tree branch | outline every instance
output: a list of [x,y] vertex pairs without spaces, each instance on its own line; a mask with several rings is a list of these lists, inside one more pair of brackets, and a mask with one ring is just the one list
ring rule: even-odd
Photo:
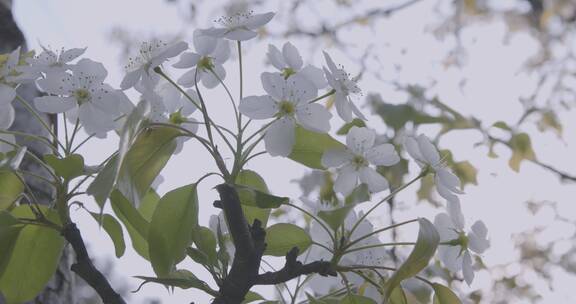
[[70,243],[76,254],[76,263],[71,266],[71,270],[83,279],[97,292],[104,304],[124,304],[126,303],[120,295],[115,292],[106,278],[93,264],[86,249],[85,244],[79,230],[73,222],[64,227],[61,233],[66,240]]
[[249,290],[255,285],[270,285],[285,282],[304,274],[318,273],[322,275],[336,275],[329,262],[319,261],[304,265],[296,260],[299,250],[295,246],[286,256],[286,264],[283,269],[276,272],[269,272],[259,275],[259,270],[262,256],[266,247],[265,240],[265,231],[259,220],[255,219],[253,224],[249,226],[244,215],[238,195],[234,187],[227,184],[221,184],[216,187],[221,199],[213,203],[215,207],[223,209],[236,251],[230,271],[221,284],[218,296],[214,299],[213,304],[241,304]]

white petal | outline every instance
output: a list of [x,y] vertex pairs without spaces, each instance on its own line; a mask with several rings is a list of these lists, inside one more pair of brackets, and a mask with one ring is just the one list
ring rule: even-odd
[[217,28],[211,27],[213,28],[206,29],[202,29],[203,34],[209,35],[216,38],[223,38],[227,31],[227,29],[223,28]]
[[12,105],[10,104],[6,104],[4,105],[0,104],[0,129],[4,129],[5,130],[9,128],[12,124],[14,120],[15,116],[15,111]]
[[467,251],[463,253],[462,265],[463,275],[465,280],[469,286],[473,281],[474,277],[474,272],[472,264],[472,260],[470,255],[468,251]]
[[338,176],[335,181],[334,186],[334,191],[347,195],[356,187],[358,179],[358,173],[355,168],[351,165],[347,165],[342,168],[338,171]]
[[85,58],[80,60],[77,64],[71,67],[74,76],[77,77],[79,76],[81,79],[87,76],[93,77],[93,83],[99,82],[103,82],[107,75],[107,71],[102,63],[96,62]]
[[72,48],[74,49],[70,49],[63,52],[62,53],[59,58],[62,63],[67,63],[75,59],[83,54],[86,50],[86,48]]
[[331,149],[324,152],[322,156],[321,162],[323,167],[327,168],[338,167],[351,160],[353,156],[348,149]]
[[381,175],[373,169],[369,167],[365,167],[360,170],[360,182],[367,184],[370,192],[375,193],[388,189],[389,186],[387,180]]
[[487,230],[485,226],[482,221],[476,221],[472,227],[472,232],[468,234],[469,244],[469,248],[473,251],[481,255],[485,250],[489,248],[490,244],[489,240],[486,238]]
[[184,52],[180,57],[179,61],[172,65],[173,67],[178,68],[190,68],[196,65],[200,59],[201,57],[200,55],[192,52]]
[[59,95],[65,95],[69,94],[72,89],[73,89],[71,81],[72,77],[69,73],[61,72],[54,72],[46,74],[46,78],[39,79],[37,82],[38,86],[45,92],[52,94]]
[[274,100],[280,101],[284,99],[285,92],[286,88],[286,84],[284,79],[279,73],[273,73],[265,72],[261,74],[261,79],[263,87],[267,94],[269,94]]
[[249,40],[257,36],[256,32],[244,29],[237,28],[225,34],[224,37],[228,39],[238,41],[242,41]]
[[293,120],[288,118],[284,118],[274,122],[267,130],[264,138],[265,144],[266,149],[271,156],[288,156],[291,152],[293,147],[294,141],[294,133],[295,125]]
[[327,83],[327,82],[324,76],[324,72],[320,69],[316,67],[311,65],[308,65],[301,70],[300,70],[299,74],[301,75],[310,81],[315,85],[317,89],[321,89],[326,87]]
[[218,40],[214,37],[206,34],[200,30],[195,30],[193,33],[193,40],[194,46],[197,52],[201,55],[205,56],[211,54],[215,50]]
[[142,69],[137,69],[135,70],[127,73],[124,77],[119,87],[123,90],[129,89],[137,84],[141,77],[143,72]]
[[213,57],[216,64],[222,64],[229,59],[230,55],[230,42],[226,40],[219,40],[215,50],[214,50],[210,56]]
[[440,236],[441,241],[449,241],[458,238],[458,235],[454,228],[453,222],[449,215],[445,213],[441,213],[436,216],[434,220],[434,224]]
[[277,47],[271,44],[269,44],[268,48],[267,57],[270,63],[277,69],[281,71],[282,70],[286,67],[286,62],[285,64],[284,58],[282,54],[278,49]]
[[337,90],[335,94],[335,99],[334,103],[338,114],[345,122],[349,122],[353,120],[352,114],[352,110],[347,96],[342,93],[341,91]]
[[299,74],[295,74],[286,80],[286,84],[288,92],[286,98],[293,101],[298,104],[301,103],[306,103],[313,99],[317,97],[318,91],[314,84]]
[[[210,89],[215,87],[219,85],[220,84],[220,80],[210,71],[206,71],[202,73],[202,83],[205,87]],[[226,73],[224,69],[221,65],[216,65],[213,70],[220,79],[224,79],[226,75]]]
[[364,115],[358,108],[351,100],[349,100],[350,106],[352,110],[352,111],[358,118],[363,120],[367,120],[367,119]]
[[486,239],[488,231],[486,225],[482,222],[484,221],[476,221],[471,227],[471,229],[478,237]]
[[348,148],[356,154],[363,156],[367,150],[373,147],[375,140],[376,135],[374,131],[370,129],[366,128],[361,128],[353,126],[348,133],[346,139],[346,143]]
[[178,55],[187,49],[188,49],[188,44],[185,42],[181,41],[176,43],[175,43],[167,47],[159,54],[155,57],[158,57],[158,61],[154,60],[151,63],[154,67],[164,62],[167,58],[171,58],[176,56]]
[[254,30],[265,25],[266,24],[274,17],[275,13],[271,12],[267,13],[253,15],[248,21],[243,24],[249,29]]
[[37,109],[42,112],[49,113],[60,113],[65,112],[73,108],[77,105],[75,98],[69,97],[47,96],[43,96],[41,97],[37,97],[34,99],[34,103]]
[[10,86],[0,83],[0,105],[6,105],[11,104],[11,103],[14,99],[16,96],[16,92],[14,88]]
[[182,107],[182,115],[186,116],[187,117],[189,116],[197,110],[197,106],[195,105],[200,105],[200,99],[196,91],[191,89],[190,89],[185,92],[191,97],[191,98],[194,102],[191,101],[186,97],[182,99],[183,106]]
[[90,103],[84,103],[79,107],[78,116],[79,119],[86,132],[91,135],[92,134],[99,134],[104,133],[114,128],[114,122],[112,117],[107,113],[95,107]]
[[452,246],[440,245],[438,249],[438,255],[443,264],[452,272],[457,272],[461,269],[462,265],[462,258],[460,255],[461,246]]
[[412,137],[406,137],[404,141],[404,147],[405,149],[412,158],[421,164],[421,163],[425,162],[425,160],[420,151],[420,149],[418,143],[416,139]]
[[167,113],[173,113],[178,111],[182,106],[182,96],[180,92],[173,85],[169,83],[163,83],[158,89],[158,95],[161,97],[166,109]]
[[430,165],[434,166],[438,164],[440,160],[440,157],[437,149],[436,148],[425,135],[419,135],[417,139],[419,149],[423,157],[426,161]]
[[459,178],[454,174],[448,170],[444,168],[440,168],[436,170],[436,175],[437,175],[440,182],[447,188],[452,192],[458,193],[460,194],[464,193],[460,190],[461,186],[461,182]]
[[459,199],[458,198],[451,190],[444,186],[444,185],[439,179],[438,175],[435,175],[434,179],[435,179],[436,188],[440,196],[444,198],[449,201],[456,201]]
[[315,132],[327,133],[330,129],[330,119],[332,116],[328,110],[323,106],[319,104],[310,104],[304,103],[297,107],[296,111],[296,115],[298,120],[305,128]]
[[335,64],[328,53],[324,52],[323,52],[325,60],[329,69],[331,73],[336,73],[338,70],[337,66]]
[[196,75],[196,69],[193,69],[188,71],[181,75],[181,76],[177,81],[178,84],[183,86],[186,87],[192,87],[195,85],[195,81],[199,81],[201,78],[201,71],[198,71],[198,75]]
[[250,118],[255,119],[265,119],[272,118],[276,114],[278,110],[275,101],[269,96],[266,95],[262,96],[249,96],[244,98],[240,101],[239,108],[240,113]]
[[303,64],[303,61],[296,47],[289,42],[286,42],[283,47],[282,53],[289,67],[296,71],[300,70]]
[[463,230],[465,225],[465,221],[463,213],[462,214],[460,203],[458,199],[456,200],[451,200],[447,201],[447,211],[451,219],[454,226],[457,230]]
[[396,151],[394,146],[391,144],[382,144],[369,149],[366,153],[366,157],[369,162],[375,165],[380,166],[390,166],[394,165],[400,161],[400,158]]

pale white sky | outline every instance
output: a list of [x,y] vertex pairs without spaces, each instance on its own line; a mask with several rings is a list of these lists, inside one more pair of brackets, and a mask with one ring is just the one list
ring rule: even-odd
[[[533,54],[536,44],[527,34],[515,34],[507,45],[503,44],[506,29],[504,23],[474,26],[463,32],[463,42],[468,51],[465,68],[445,67],[442,62],[448,49],[455,42],[448,39],[441,43],[427,31],[429,25],[438,20],[430,13],[432,1],[423,2],[391,18],[378,22],[373,29],[366,28],[343,32],[343,38],[352,45],[351,52],[358,57],[368,40],[383,41],[388,47],[377,47],[385,79],[407,83],[436,84],[427,94],[437,94],[447,103],[463,113],[481,118],[487,125],[498,120],[516,120],[521,110],[518,98],[528,94],[526,88],[534,85],[536,76],[517,73],[529,55]],[[465,131],[448,135],[440,144],[442,148],[452,150],[457,160],[469,160],[479,169],[478,186],[468,186],[463,200],[463,209],[469,224],[480,218],[489,228],[492,248],[484,254],[484,261],[489,267],[513,261],[517,258],[512,235],[542,225],[552,238],[565,237],[568,243],[575,227],[555,222],[550,212],[535,217],[523,207],[523,201],[555,200],[563,215],[575,217],[574,199],[576,192],[575,185],[560,185],[556,177],[531,164],[523,163],[520,175],[507,168],[509,153],[505,148],[496,149],[499,159],[488,159],[486,149],[472,147],[481,137],[477,133]],[[85,56],[104,63],[109,72],[108,83],[117,87],[123,75],[119,46],[110,42],[110,31],[116,27],[121,27],[144,38],[159,35],[187,34],[188,42],[194,26],[181,19],[181,6],[169,5],[160,0],[102,0],[98,1],[76,0],[15,0],[15,16],[27,38],[30,48],[38,48],[39,43],[55,48],[88,47]],[[568,172],[575,172],[576,138],[572,131],[576,126],[572,111],[559,113],[565,132],[564,141],[559,141],[553,133],[539,133],[535,128],[529,129],[537,155],[540,159]],[[175,187],[193,182],[207,171],[214,169],[208,155],[192,143],[187,143],[184,152],[174,157],[162,173],[165,179],[159,190],[161,194]],[[260,157],[248,166],[262,175],[274,193],[297,198],[301,192],[290,180],[300,177],[307,169],[286,159]],[[280,45],[283,41],[252,41],[245,46],[245,95],[260,94],[259,73],[271,70],[262,63],[268,42]],[[79,210],[73,214],[90,246],[91,255],[103,259],[115,259],[111,241],[86,214]],[[171,295],[163,287],[150,284],[131,296],[130,303],[144,303],[145,298],[160,298],[166,303],[206,303],[209,298],[197,290],[177,290]],[[153,275],[151,267],[128,246],[127,254],[114,264],[115,281],[124,283],[133,291],[140,282],[133,275]],[[354,62],[322,40],[313,45],[294,39],[293,44],[300,48],[305,61],[319,65],[323,63],[319,49],[325,49],[353,73],[359,69]],[[554,292],[540,283],[538,292],[546,299],[541,303],[575,303],[576,299],[571,289],[576,281],[559,273],[554,282]],[[416,186],[399,197],[400,206],[415,206],[396,215],[397,220],[423,216],[432,219],[437,212],[427,204],[414,205]],[[117,149],[115,137],[109,136],[107,140],[94,142],[83,149],[89,164],[96,164]],[[207,93],[210,109],[220,121],[227,123],[232,121],[223,89]],[[200,188],[201,214],[200,223],[207,226],[209,216],[216,211],[211,205],[216,196],[212,188],[217,180],[211,179]],[[388,100],[401,102],[403,97],[373,77],[367,76],[359,83],[365,92],[380,92]],[[237,62],[234,58],[226,66],[228,74],[225,82],[237,93]],[[490,289],[490,274],[480,270],[473,285],[463,290]],[[210,15],[200,19],[200,26],[206,27],[222,1],[200,1]],[[334,19],[351,12],[335,12],[331,1],[318,1],[316,7],[326,14],[334,12]],[[278,28],[286,18],[281,11],[269,25],[270,29]],[[415,231],[406,228],[405,239],[415,238]],[[464,75],[468,83],[462,88],[458,85]],[[334,119],[331,126],[335,129],[342,124]],[[565,250],[566,245],[559,241],[558,250]],[[315,24],[314,14],[310,13],[310,24]],[[269,1],[271,7],[278,7],[277,1]],[[394,69],[396,64],[403,66],[401,72]],[[196,275],[207,277],[195,267]],[[380,215],[387,215],[386,209],[382,208]],[[528,275],[525,280],[534,280],[534,276]]]

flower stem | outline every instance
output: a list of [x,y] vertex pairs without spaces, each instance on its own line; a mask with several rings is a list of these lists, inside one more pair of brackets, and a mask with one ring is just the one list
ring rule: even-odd
[[309,104],[310,102],[310,104],[320,100],[324,98],[328,97],[332,95],[337,91],[333,89],[328,92],[308,102]]
[[57,135],[54,133],[52,129],[46,122],[37,112],[34,108],[32,108],[28,102],[18,95],[16,95],[16,98],[27,110],[31,114],[35,117],[48,132],[53,138],[58,146],[64,150],[65,150],[65,148],[60,142],[58,139]]
[[390,243],[383,243],[375,244],[364,246],[353,248],[344,252],[344,255],[352,252],[365,250],[368,249],[382,247],[393,246],[410,245],[414,245],[417,243],[413,242],[394,242]]
[[407,224],[418,221],[418,219],[414,219],[410,220],[399,223],[392,225],[376,230],[350,242],[343,248],[345,249],[349,248],[359,242],[371,236],[379,233],[382,232]]

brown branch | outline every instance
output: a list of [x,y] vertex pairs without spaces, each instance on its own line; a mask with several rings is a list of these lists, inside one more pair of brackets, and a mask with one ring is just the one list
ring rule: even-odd
[[232,265],[230,271],[221,284],[218,296],[214,299],[213,304],[241,304],[249,290],[255,285],[268,285],[282,283],[304,274],[318,273],[322,275],[336,275],[329,262],[319,261],[304,265],[296,260],[298,249],[294,248],[286,255],[287,260],[284,268],[276,272],[268,272],[260,275],[259,270],[262,256],[266,247],[265,240],[265,231],[259,220],[255,219],[253,224],[249,226],[244,215],[238,195],[234,187],[227,184],[221,184],[216,187],[221,199],[213,203],[215,207],[223,209],[234,246],[236,248]]
[[70,243],[76,254],[76,263],[71,266],[71,270],[83,279],[96,291],[101,298],[104,304],[124,304],[126,303],[120,295],[114,291],[110,284],[103,274],[94,266],[89,256],[84,242],[79,230],[73,222],[65,226],[61,232],[65,239]]

